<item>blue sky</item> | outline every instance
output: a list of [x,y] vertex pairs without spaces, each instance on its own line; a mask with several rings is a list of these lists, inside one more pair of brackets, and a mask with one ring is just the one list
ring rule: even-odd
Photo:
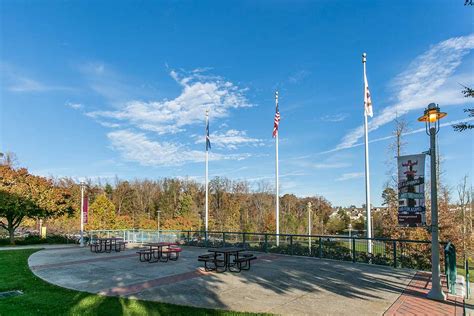
[[[100,178],[112,182],[115,176],[126,179],[177,176],[204,181],[204,110],[210,108],[212,152],[209,175],[248,180],[256,186],[261,181],[274,182],[274,143],[272,136],[275,89],[280,92],[280,180],[282,192],[303,195],[321,194],[337,205],[364,204],[364,156],[361,129],[363,122],[363,71],[360,54],[367,52],[367,71],[375,115],[370,121],[370,157],[373,204],[380,204],[382,188],[387,179],[388,146],[396,115],[406,119],[412,132],[406,139],[406,153],[418,153],[428,149],[428,139],[416,119],[430,102],[437,102],[449,114],[444,123],[466,118],[462,110],[469,102],[461,96],[459,83],[474,86],[474,50],[473,10],[458,0],[405,2],[391,1],[185,1],[181,2],[123,1],[1,1],[1,30],[0,151],[15,151],[21,165],[40,175]],[[473,174],[473,149],[472,132],[457,134],[448,125],[439,133],[440,151],[443,156],[444,180],[453,188],[464,174]]]

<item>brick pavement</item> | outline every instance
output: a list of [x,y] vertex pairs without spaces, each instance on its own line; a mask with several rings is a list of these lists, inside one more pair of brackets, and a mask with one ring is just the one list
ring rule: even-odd
[[[426,297],[427,294],[431,288],[431,273],[425,272],[417,272],[407,287],[400,296],[384,314],[387,316],[418,315],[441,315],[454,315],[459,316],[463,315],[463,298],[447,293],[447,300],[443,302],[431,300]],[[446,293],[447,291],[445,280],[443,278],[443,287]]]

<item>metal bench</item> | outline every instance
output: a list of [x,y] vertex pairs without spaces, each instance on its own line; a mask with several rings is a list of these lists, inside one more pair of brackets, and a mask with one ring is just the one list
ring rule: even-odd
[[115,246],[115,251],[118,252],[126,250],[126,246],[128,243],[129,242],[121,241],[116,241]]
[[[169,260],[176,261],[178,260],[180,252],[182,252],[182,248],[178,247],[170,247],[169,246],[168,251]],[[175,254],[174,255],[174,256],[171,255]]]
[[[219,263],[223,264],[225,260],[220,259],[221,255],[219,254],[215,256],[214,254],[206,254],[198,256],[198,261],[200,262],[204,262],[204,268],[206,272],[212,271],[216,271],[219,266]],[[210,267],[209,264],[213,264]]]
[[253,260],[258,259],[252,254],[244,254],[243,256],[235,259],[234,260],[235,265],[236,263],[237,269],[234,270],[234,268],[229,271],[233,272],[237,272],[238,273],[242,271],[243,270],[250,270],[251,262]]
[[140,262],[144,262],[148,261],[149,262],[153,253],[153,251],[147,249],[144,249],[137,251],[137,254],[139,254],[139,258]]

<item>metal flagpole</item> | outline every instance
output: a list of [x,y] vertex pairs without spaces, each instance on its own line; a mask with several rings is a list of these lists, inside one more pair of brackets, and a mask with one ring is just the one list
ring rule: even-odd
[[205,226],[206,238],[207,240],[208,224],[208,217],[209,213],[208,204],[208,160],[209,154],[208,150],[209,150],[208,146],[209,142],[209,134],[208,136],[209,128],[209,110],[206,110],[206,138],[205,169],[205,220]]
[[82,182],[80,183],[81,189],[81,199],[80,218],[80,222],[81,220],[80,227],[80,247],[84,247],[83,229],[84,223],[84,188],[85,184]]
[[[278,145],[279,141],[278,130],[275,136],[276,140],[275,153],[276,163],[276,167],[275,172],[276,170],[275,185],[276,189],[275,190],[276,197],[275,201],[276,205],[276,245],[279,246],[279,166],[278,149]],[[278,111],[278,91],[276,91],[275,96],[276,108]]]
[[[366,100],[368,100],[366,95],[367,91],[366,92],[367,87],[366,80],[366,53],[363,53],[362,58],[363,65],[364,71],[364,119],[365,141],[365,178],[366,200],[366,218],[367,234],[367,238],[372,238],[371,212],[370,195],[370,177],[369,164],[368,131],[367,107]],[[368,239],[368,253],[371,254],[372,252],[372,240]]]

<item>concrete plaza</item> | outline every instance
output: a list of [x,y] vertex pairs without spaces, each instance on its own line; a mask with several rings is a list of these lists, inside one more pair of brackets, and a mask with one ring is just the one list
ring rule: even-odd
[[197,260],[198,255],[207,250],[186,246],[177,262],[144,263],[139,261],[134,249],[118,253],[91,253],[88,248],[53,248],[37,252],[29,258],[29,266],[35,274],[48,282],[67,288],[106,295],[118,295],[126,297],[200,307],[253,312],[263,312],[279,314],[344,315],[382,315],[400,296],[414,275],[415,271],[361,264],[292,256],[256,253],[258,258],[252,266],[251,270],[238,273],[213,273],[205,272]]

